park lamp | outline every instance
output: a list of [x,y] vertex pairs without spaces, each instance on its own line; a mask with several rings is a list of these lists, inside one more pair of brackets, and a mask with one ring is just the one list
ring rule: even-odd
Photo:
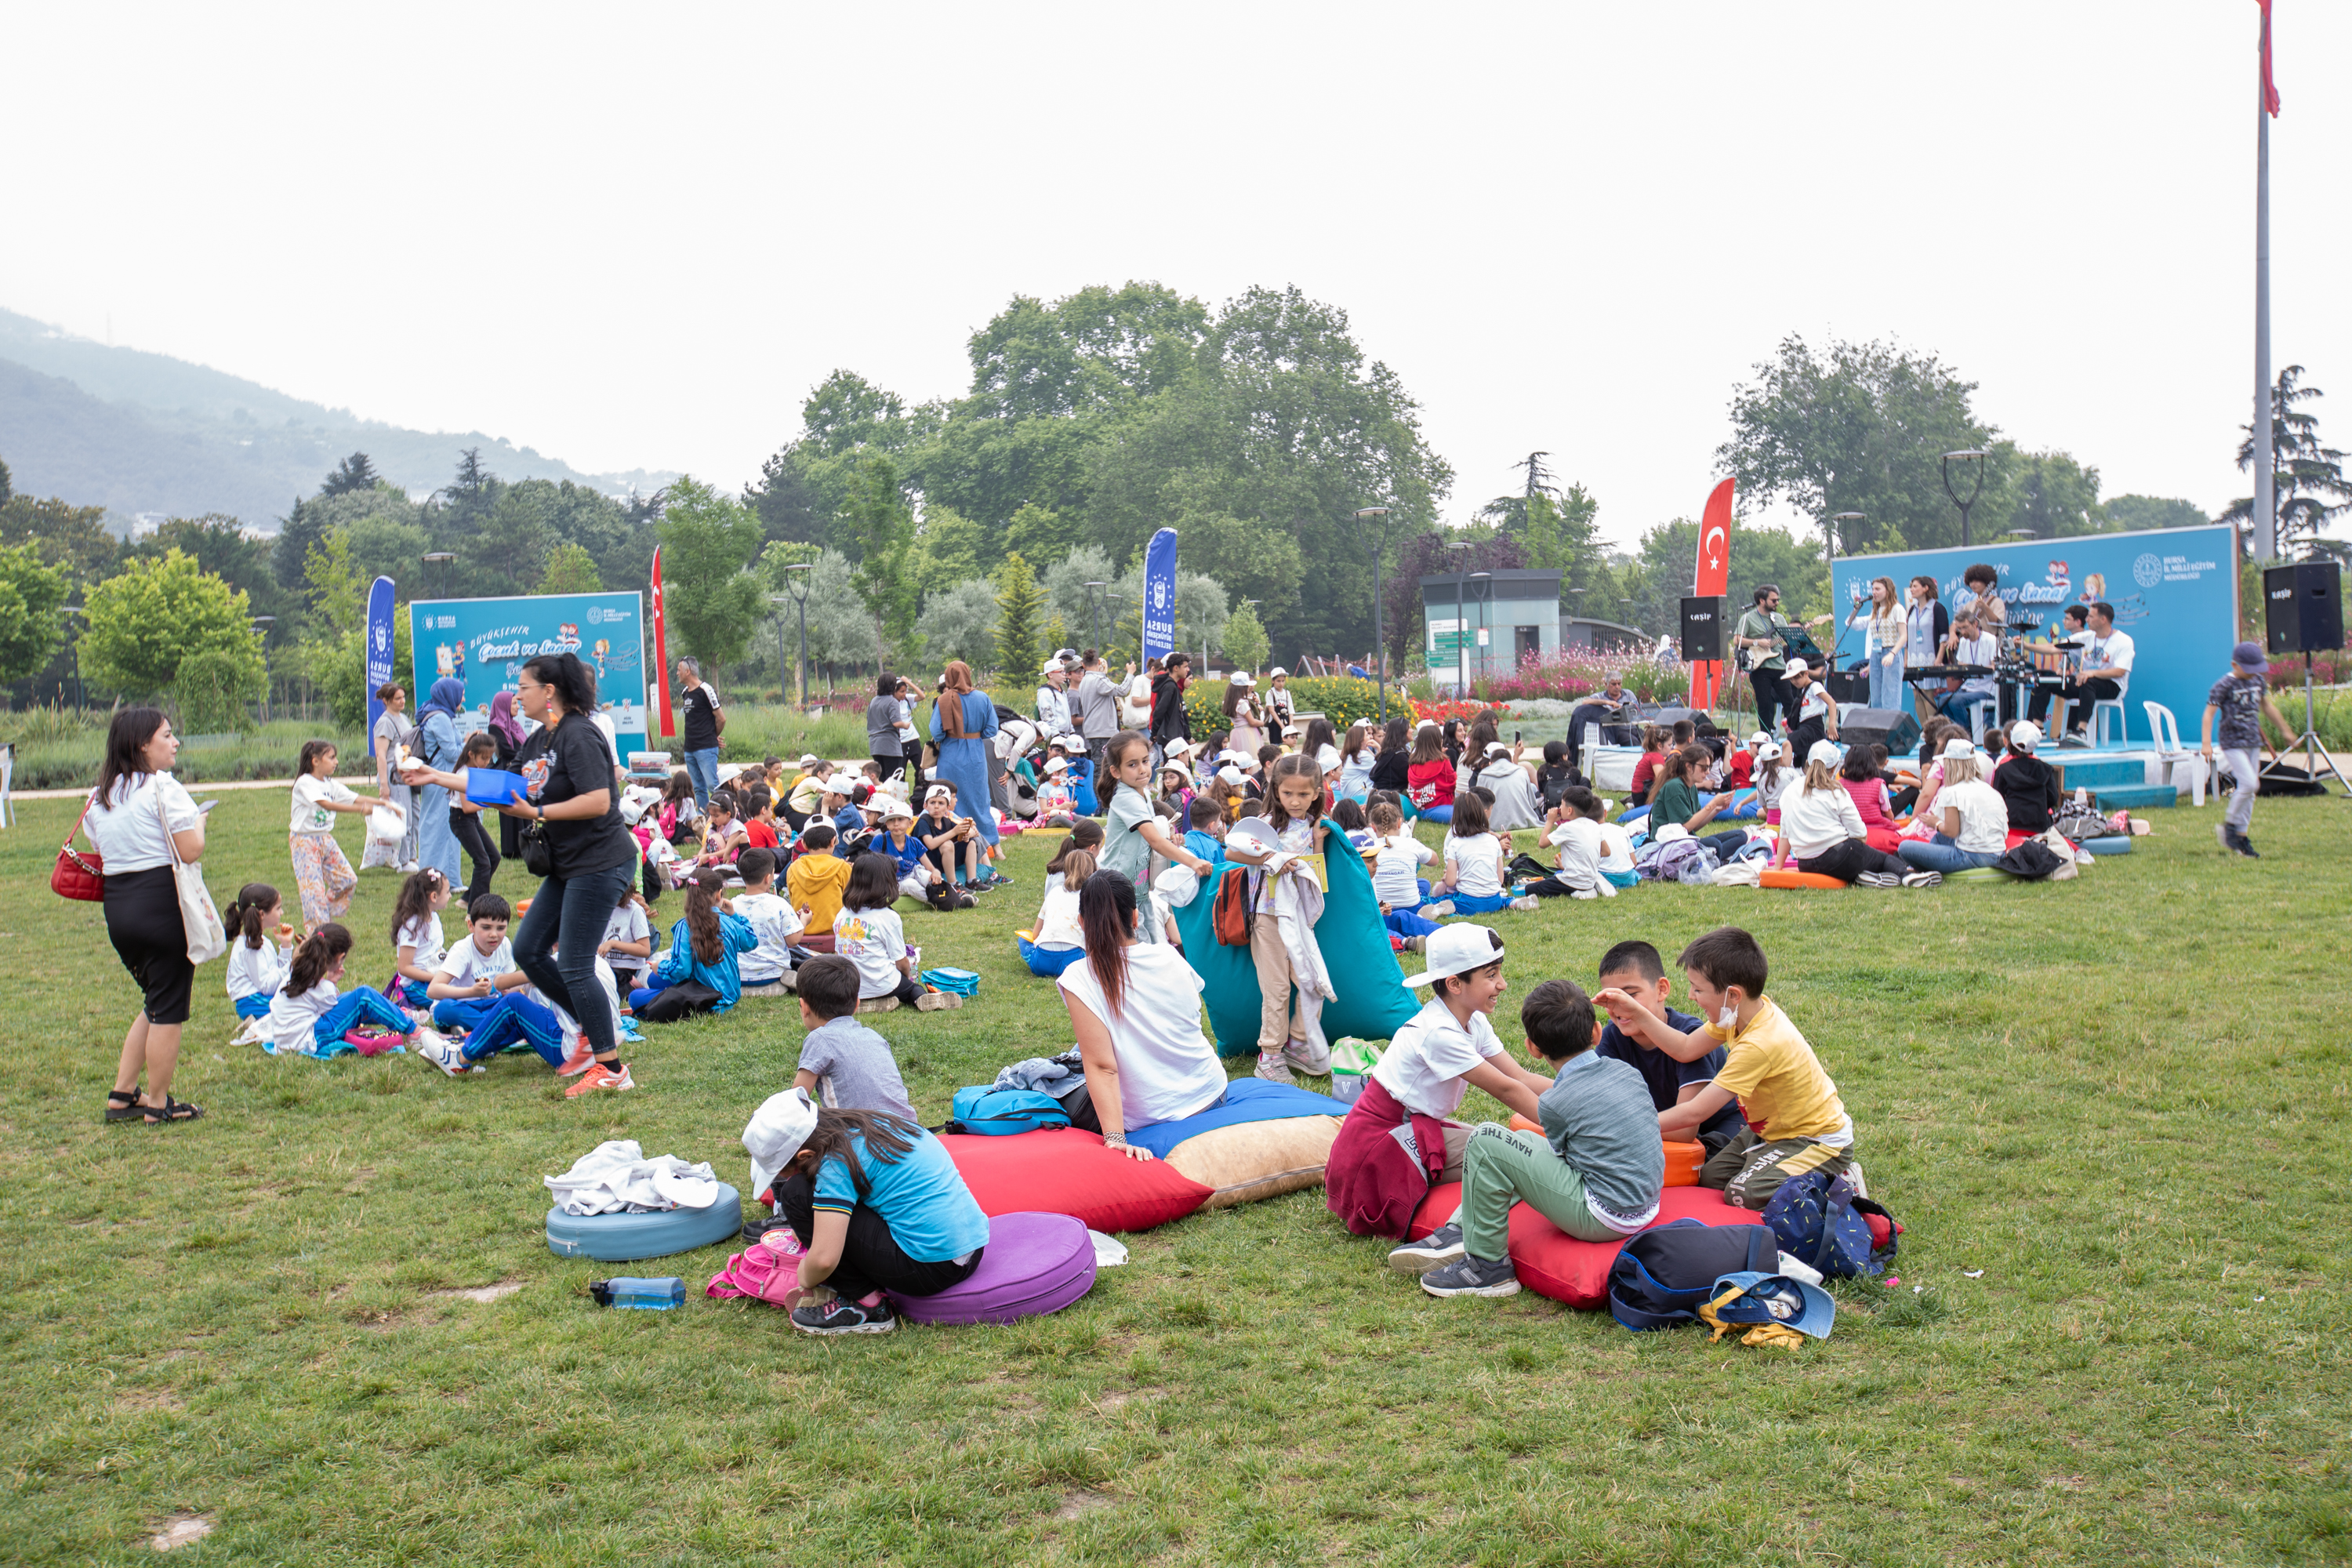
[[1383,611],[1384,587],[1382,563],[1390,507],[1371,506],[1356,510],[1352,515],[1360,524],[1379,519],[1378,531],[1371,538],[1371,552],[1375,574],[1374,615],[1375,624],[1375,656],[1378,689],[1379,718],[1384,726],[1386,720],[1386,674]]
[[1855,537],[1859,524],[1866,521],[1866,513],[1860,511],[1845,511],[1832,515],[1830,521],[1834,525],[1829,543],[1831,552],[1833,556],[1838,549],[1840,536],[1850,540]]
[[[1962,514],[1962,547],[1970,546],[1969,510],[1980,496],[1985,476],[1985,460],[1990,453],[1981,449],[1967,449],[1944,453],[1941,458],[1941,476],[1946,490]],[[1953,482],[1951,465],[1957,461],[1962,463],[1974,478],[1967,498],[1962,499]]]

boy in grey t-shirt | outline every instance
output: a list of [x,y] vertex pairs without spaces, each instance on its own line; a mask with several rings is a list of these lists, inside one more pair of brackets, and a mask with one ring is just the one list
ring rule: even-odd
[[856,1020],[860,979],[855,963],[845,956],[826,955],[803,963],[797,972],[798,995],[803,1024],[807,1027],[793,1083],[829,1107],[888,1112],[919,1125],[887,1040]]
[[2212,766],[2216,751],[2216,723],[2219,720],[2218,744],[2234,784],[2233,798],[2216,833],[2223,848],[2245,858],[2259,858],[2250,841],[2251,816],[2259,789],[2259,755],[2264,742],[2260,721],[2267,715],[2284,739],[2295,733],[2266,688],[2267,655],[2261,644],[2244,640],[2233,649],[2231,672],[2211,687],[2204,711],[2200,752],[2208,766]]
[[1665,1169],[1656,1111],[1643,1075],[1629,1064],[1593,1054],[1600,1031],[1591,1001],[1580,988],[1562,980],[1536,985],[1522,1004],[1521,1018],[1530,1047],[1557,1068],[1553,1084],[1537,1098],[1542,1138],[1489,1122],[1475,1130],[1465,1149],[1461,1216],[1427,1238],[1391,1253],[1392,1267],[1425,1269],[1422,1288],[1433,1296],[1508,1296],[1520,1288],[1507,1251],[1508,1218],[1513,1203],[1522,1201],[1580,1240],[1612,1241],[1636,1233],[1656,1217]]

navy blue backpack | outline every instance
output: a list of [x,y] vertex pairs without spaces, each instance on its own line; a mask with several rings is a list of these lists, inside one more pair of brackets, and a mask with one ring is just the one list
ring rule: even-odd
[[[1876,1275],[1895,1254],[1900,1228],[1882,1206],[1858,1194],[1852,1175],[1814,1171],[1789,1180],[1775,1194],[1762,1213],[1763,1221],[1777,1235],[1780,1249],[1831,1278]],[[1887,1241],[1876,1247],[1865,1215],[1874,1214],[1886,1217]]]
[[1608,1305],[1612,1317],[1630,1331],[1643,1331],[1698,1321],[1696,1309],[1716,1295],[1716,1281],[1723,1275],[1745,1271],[1779,1274],[1779,1245],[1773,1231],[1760,1223],[1710,1226],[1693,1217],[1639,1233],[1626,1241],[1610,1271]]

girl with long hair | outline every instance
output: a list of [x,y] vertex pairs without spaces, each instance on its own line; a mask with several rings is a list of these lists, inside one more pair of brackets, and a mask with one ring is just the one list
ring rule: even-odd
[[[1318,1075],[1329,1071],[1329,1048],[1308,1018],[1314,994],[1307,978],[1296,974],[1278,915],[1281,876],[1312,878],[1315,874],[1304,863],[1290,862],[1281,873],[1253,872],[1250,950],[1261,995],[1257,1076],[1273,1082],[1295,1083],[1294,1067]],[[1268,774],[1264,820],[1273,836],[1271,847],[1255,847],[1262,840],[1228,837],[1227,859],[1243,866],[1261,866],[1274,854],[1324,854],[1328,828],[1321,817],[1323,774],[1310,756],[1291,753],[1276,759]],[[1295,985],[1299,998],[1296,1011],[1292,1003]]]
[[283,921],[283,900],[277,889],[268,884],[247,883],[223,911],[223,924],[230,943],[226,988],[237,1016],[247,1021],[268,1015],[271,996],[285,984],[295,931]]
[[1101,1133],[1107,1146],[1139,1160],[1154,1158],[1149,1150],[1128,1143],[1129,1132],[1202,1112],[1223,1102],[1225,1073],[1201,1026],[1201,977],[1178,952],[1163,943],[1138,940],[1146,933],[1134,884],[1118,871],[1097,870],[1078,892],[1078,914],[1086,958],[1065,968],[1057,982],[1078,1045],[1087,1083],[1064,1102],[1075,1126]]
[[961,995],[928,990],[917,983],[902,921],[894,907],[900,895],[896,864],[887,856],[868,852],[854,860],[840,910],[833,923],[834,953],[850,959],[859,971],[860,1011],[886,1011],[890,1006],[908,1005],[925,1012],[961,1006]]
[[1370,789],[1394,792],[1402,798],[1408,787],[1408,772],[1411,761],[1410,728],[1406,720],[1400,716],[1389,719],[1384,725],[1375,749],[1375,755],[1370,773]]
[[1255,678],[1248,672],[1237,672],[1229,679],[1221,703],[1221,710],[1226,721],[1229,733],[1228,745],[1232,750],[1252,754],[1265,742],[1264,724],[1255,696]]
[[1869,705],[1874,708],[1896,708],[1901,702],[1907,621],[1896,584],[1891,577],[1883,575],[1871,580],[1867,599],[1856,605],[1844,624],[1851,628],[1860,624],[1865,630],[1865,656],[1869,676]]
[[1423,723],[1416,733],[1406,774],[1405,798],[1422,819],[1443,824],[1451,822],[1454,807],[1457,778],[1454,763],[1445,754],[1441,730],[1433,723]]
[[1016,932],[1017,950],[1032,973],[1044,978],[1055,978],[1084,955],[1084,934],[1079,920],[1079,894],[1096,871],[1096,858],[1088,849],[1070,847],[1067,839],[1057,856],[1032,932]]
[[1514,900],[1507,885],[1506,858],[1499,838],[1491,831],[1486,805],[1477,794],[1472,793],[1457,798],[1442,856],[1446,868],[1443,880],[1432,890],[1437,899],[1450,902],[1457,914],[1488,913],[1506,909],[1533,909],[1537,901],[1531,897]]
[[[471,862],[471,878],[459,895],[460,903],[470,904],[473,899],[489,892],[500,858],[499,849],[492,845],[481,821],[483,807],[453,796],[449,815],[449,828]],[[478,731],[467,738],[460,757],[466,768],[493,768],[498,744],[488,731]]]
[[[1104,870],[1118,872],[1132,883],[1148,876],[1152,855],[1186,866],[1205,878],[1210,864],[1191,852],[1177,836],[1171,835],[1147,792],[1151,770],[1150,745],[1144,736],[1130,731],[1115,735],[1105,746],[1106,765],[1115,784],[1097,865]],[[1147,921],[1145,942],[1157,942],[1162,939],[1160,922]]]
[[440,914],[453,900],[453,892],[445,876],[434,868],[423,868],[404,879],[397,894],[389,924],[390,941],[395,958],[394,977],[385,989],[394,1000],[411,1007],[430,1007],[428,990],[448,952]]
[[1360,805],[1366,800],[1372,787],[1371,774],[1378,759],[1374,731],[1371,726],[1360,721],[1351,724],[1339,748],[1340,760],[1334,789],[1335,801],[1353,801]]
[[698,870],[687,885],[685,914],[673,929],[670,950],[653,969],[645,986],[631,991],[627,1002],[641,1023],[665,1023],[698,1014],[727,1011],[740,999],[741,986],[739,956],[757,949],[760,937],[751,922],[724,907],[725,875],[713,867]]
[[[330,921],[310,934],[293,952],[286,979],[271,1001],[262,1046],[267,1052],[326,1057],[357,1048],[369,1055],[400,1047],[400,1041],[415,1031],[411,1016],[372,987],[362,985],[339,994],[338,985],[354,942],[348,929]],[[370,1046],[346,1040],[347,1034],[363,1027],[377,1032]]]
[[[961,660],[951,660],[943,668],[941,689],[930,717],[929,732],[939,755],[932,774],[955,785],[957,797],[979,835],[982,858],[992,863],[1000,842],[991,788],[992,745],[1000,730],[994,704],[987,696],[975,690],[972,670]],[[984,889],[1003,879],[991,868],[977,887]]]
[[332,776],[338,754],[334,742],[313,739],[300,748],[292,792],[289,846],[306,931],[347,913],[358,877],[333,836],[333,816],[339,813],[363,816],[385,801],[357,795]]
[[1904,885],[1927,888],[1941,881],[1937,872],[1911,868],[1904,860],[1870,846],[1853,798],[1839,778],[1840,753],[1833,742],[1816,742],[1808,754],[1802,783],[1782,796],[1780,833],[1772,865],[1776,870],[1793,865],[1798,870],[1829,876],[1848,883],[1883,889]]
[[1944,746],[1942,787],[1936,798],[1935,837],[1930,841],[1906,839],[1899,845],[1899,856],[1906,865],[1943,875],[1993,864],[2006,853],[2009,821],[2008,801],[1981,776],[1980,756],[1973,742],[1957,734]]

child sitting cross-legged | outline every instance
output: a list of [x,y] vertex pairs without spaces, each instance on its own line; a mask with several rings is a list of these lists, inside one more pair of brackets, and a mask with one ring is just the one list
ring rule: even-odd
[[540,997],[516,964],[507,932],[512,911],[502,896],[485,894],[469,906],[467,935],[445,954],[427,990],[435,1027],[465,1036],[461,1050],[433,1054],[436,1064],[453,1076],[511,1047],[528,1047],[564,1076],[577,1076],[594,1059],[589,1052],[571,1049],[571,1035],[554,1008]]
[[384,988],[394,1000],[415,1008],[428,1008],[433,1005],[428,990],[447,952],[440,913],[453,900],[447,878],[439,868],[427,867],[408,875],[397,894],[390,923],[392,942],[395,957],[394,980]]
[[1096,858],[1085,849],[1066,848],[1054,861],[1059,869],[1052,872],[1031,936],[1015,935],[1019,952],[1033,975],[1054,979],[1085,956],[1084,935],[1078,914],[1079,892],[1096,869]]
[[716,868],[705,867],[697,872],[688,889],[684,915],[673,931],[671,950],[654,968],[646,985],[632,992],[628,999],[634,1014],[644,1023],[667,1023],[698,1013],[727,1011],[740,997],[741,982],[738,955],[755,950],[760,941],[749,921],[719,907],[726,879]]
[[223,912],[223,925],[229,936],[230,946],[226,985],[237,1017],[249,1021],[268,1016],[273,999],[287,979],[294,932],[283,921],[283,898],[273,886],[255,882],[243,886],[236,899]]
[[1764,991],[1768,971],[1765,955],[1751,933],[1725,926],[1695,940],[1680,955],[1694,1005],[1710,1021],[1693,1032],[1678,1030],[1637,993],[1608,988],[1597,998],[1622,1028],[1679,1061],[1696,1061],[1721,1046],[1726,1057],[1712,1083],[1655,1117],[1663,1139],[1689,1140],[1736,1099],[1748,1125],[1705,1163],[1698,1184],[1722,1190],[1732,1205],[1761,1211],[1785,1181],[1818,1170],[1835,1175],[1853,1168],[1853,1127],[1836,1089],[1804,1037]]
[[861,976],[861,1010],[880,1012],[898,1005],[910,1005],[924,1012],[961,1006],[961,996],[926,989],[916,983],[912,959],[908,953],[903,922],[894,908],[899,895],[894,863],[886,856],[866,853],[856,860],[834,926],[834,952],[851,960]]
[[1514,898],[1505,885],[1506,856],[1500,840],[1489,831],[1487,809],[1481,796],[1475,791],[1456,796],[1444,852],[1446,872],[1437,894],[1452,905],[1454,912],[1468,914],[1493,912],[1507,909],[1535,909],[1538,902],[1531,897]]
[[805,1035],[799,1056],[794,1084],[826,1106],[887,1112],[912,1121],[918,1119],[887,1040],[856,1018],[862,983],[856,964],[845,956],[827,955],[811,959],[800,971],[797,994]]
[[411,1016],[373,988],[364,985],[339,994],[337,984],[353,944],[350,931],[335,921],[324,922],[294,950],[285,983],[271,1001],[263,1044],[267,1052],[321,1056],[349,1030],[365,1025],[405,1036],[415,1029]]
[[1571,982],[1555,980],[1538,984],[1521,1005],[1521,1018],[1530,1050],[1556,1070],[1552,1083],[1538,1097],[1540,1136],[1486,1121],[1472,1131],[1465,1152],[1463,1202],[1458,1217],[1426,1238],[1391,1252],[1391,1266],[1423,1271],[1421,1285],[1430,1295],[1498,1297],[1515,1294],[1520,1287],[1507,1251],[1510,1209],[1523,1201],[1570,1236],[1584,1241],[1614,1241],[1640,1231],[1656,1218],[1665,1167],[1656,1112],[1643,1077],[1628,1065],[1593,1053],[1600,1032],[1588,995]]
[[737,865],[744,889],[721,904],[723,910],[748,921],[758,938],[758,945],[738,959],[739,980],[744,986],[772,984],[793,972],[792,942],[803,929],[803,921],[788,901],[774,891],[775,854],[763,848],[746,849]]
[[957,889],[930,864],[927,848],[920,836],[914,831],[916,816],[910,803],[894,793],[880,795],[880,829],[871,840],[870,852],[885,855],[893,862],[901,896],[922,899],[937,910],[973,907],[972,896]]
[[654,945],[651,921],[647,907],[635,886],[623,889],[597,950],[614,972],[615,984],[623,996],[636,987],[650,967]]
[[786,868],[786,895],[804,924],[801,945],[818,952],[833,951],[833,928],[851,871],[850,864],[835,853],[836,831],[830,823],[813,820],[801,833],[799,852]]

